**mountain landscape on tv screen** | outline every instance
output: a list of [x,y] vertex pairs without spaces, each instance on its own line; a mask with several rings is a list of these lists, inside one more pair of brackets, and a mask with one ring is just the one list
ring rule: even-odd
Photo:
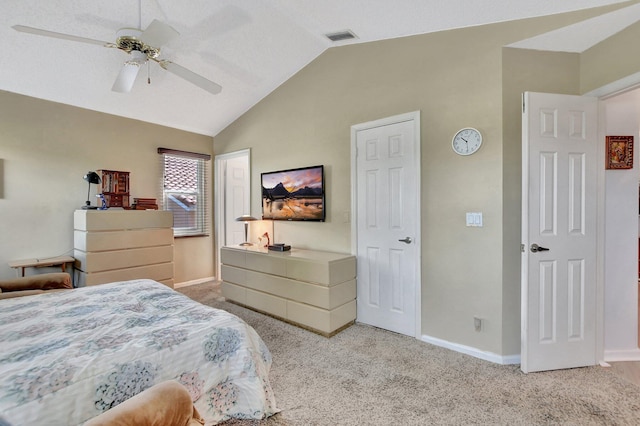
[[324,201],[322,188],[314,188],[306,186],[291,192],[287,190],[282,183],[279,183],[272,188],[268,188],[262,187],[262,197],[263,219],[278,220],[303,220],[324,221]]
[[274,188],[268,188],[262,187],[262,192],[263,198],[272,199],[270,200],[289,198],[314,197],[322,197],[322,188],[313,188],[306,186],[295,191],[289,192],[282,183],[278,183]]

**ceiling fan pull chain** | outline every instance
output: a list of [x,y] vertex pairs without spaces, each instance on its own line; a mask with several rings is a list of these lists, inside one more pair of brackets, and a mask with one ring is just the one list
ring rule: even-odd
[[147,62],[147,68],[148,78],[147,78],[149,86],[151,84],[150,75],[150,64],[148,60]]

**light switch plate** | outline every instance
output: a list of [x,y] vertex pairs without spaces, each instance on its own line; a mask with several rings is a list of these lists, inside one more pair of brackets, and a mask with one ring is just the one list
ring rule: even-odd
[[466,215],[466,226],[471,227],[482,227],[483,225],[483,216],[482,212],[467,212]]

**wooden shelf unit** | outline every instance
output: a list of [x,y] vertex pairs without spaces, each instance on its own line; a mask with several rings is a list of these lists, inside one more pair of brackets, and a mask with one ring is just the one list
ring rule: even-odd
[[101,178],[102,192],[108,207],[117,207],[130,208],[130,190],[129,179],[130,172],[109,170],[102,169],[97,171]]

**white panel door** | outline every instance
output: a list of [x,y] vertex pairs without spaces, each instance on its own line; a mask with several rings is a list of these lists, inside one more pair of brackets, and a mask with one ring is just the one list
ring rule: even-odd
[[238,222],[234,219],[246,214],[251,214],[249,203],[249,163],[247,155],[237,157],[226,159],[225,185],[225,225],[226,229],[225,236],[225,245],[236,245],[245,241],[243,222]]
[[416,302],[419,294],[419,209],[419,149],[414,120],[395,123],[356,131],[357,251],[357,320],[361,322],[411,336],[416,336],[417,322]]
[[216,245],[217,249],[216,276],[220,278],[221,268],[219,250],[226,245],[238,244],[244,241],[244,230],[242,222],[236,222],[236,218],[245,214],[250,214],[250,150],[243,150],[231,153],[218,155],[215,158],[215,186],[214,197]]
[[523,125],[522,294],[522,329],[521,370],[528,372],[587,366],[596,364],[596,265],[597,127],[597,98],[536,93],[524,93]]

